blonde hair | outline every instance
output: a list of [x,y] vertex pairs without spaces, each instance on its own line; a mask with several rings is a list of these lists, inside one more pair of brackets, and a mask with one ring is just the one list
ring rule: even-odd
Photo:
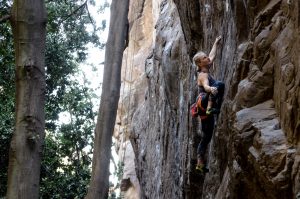
[[204,51],[200,51],[196,53],[193,58],[193,64],[198,67],[198,63],[199,64],[201,59],[206,56],[207,56],[206,53],[202,52]]

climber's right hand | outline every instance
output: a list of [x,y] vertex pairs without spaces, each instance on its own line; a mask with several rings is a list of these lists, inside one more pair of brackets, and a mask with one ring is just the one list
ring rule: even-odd
[[222,38],[222,36],[218,36],[215,41],[216,44],[218,44]]
[[210,87],[211,88],[211,92],[214,96],[215,95],[219,92],[218,91],[216,87]]

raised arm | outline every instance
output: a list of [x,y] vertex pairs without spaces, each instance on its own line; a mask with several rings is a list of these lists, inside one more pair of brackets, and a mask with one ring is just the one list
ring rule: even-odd
[[220,36],[218,36],[215,41],[211,50],[209,54],[210,61],[213,62],[215,58],[217,49],[217,46],[222,37]]

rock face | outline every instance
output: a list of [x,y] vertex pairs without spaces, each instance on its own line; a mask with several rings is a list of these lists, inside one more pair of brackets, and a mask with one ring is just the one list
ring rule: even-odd
[[[204,0],[139,0],[130,2],[129,44],[123,62],[123,94],[121,88],[121,98],[118,121],[121,127],[116,127],[116,136],[124,132],[131,143],[135,154],[129,164],[136,162],[134,166],[140,186],[140,198],[210,198],[214,199],[229,198],[252,198],[259,199],[263,198],[280,199],[300,198],[300,38],[300,2],[296,0],[226,0],[222,1]],[[201,132],[197,121],[192,120],[189,111],[190,105],[194,102],[197,91],[195,69],[192,64],[191,59],[197,50],[209,51],[217,35],[222,35],[221,46],[218,50],[214,69],[212,73],[216,79],[223,81],[226,85],[224,101],[207,156],[209,161],[210,172],[204,176],[197,176],[194,170],[196,158],[196,147],[201,138]]]

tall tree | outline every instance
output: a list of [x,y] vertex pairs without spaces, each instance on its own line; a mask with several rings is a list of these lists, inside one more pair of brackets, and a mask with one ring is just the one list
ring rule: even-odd
[[43,0],[15,0],[13,4],[11,19],[11,23],[13,31],[15,53],[16,73],[16,114],[15,129],[11,143],[9,159],[7,198],[16,198],[33,199],[38,198],[39,190],[40,168],[42,149],[44,138],[45,118],[44,114],[45,88],[45,48],[46,26],[46,10]]
[[110,19],[109,34],[106,46],[105,55],[104,75],[100,105],[95,133],[94,150],[93,154],[92,175],[87,196],[86,199],[91,199],[108,198],[109,182],[109,167],[111,152],[112,136],[116,118],[117,108],[120,94],[121,76],[121,69],[123,54],[123,52],[126,46],[126,41],[128,34],[128,18],[129,0],[113,0],[111,6],[111,14]]

